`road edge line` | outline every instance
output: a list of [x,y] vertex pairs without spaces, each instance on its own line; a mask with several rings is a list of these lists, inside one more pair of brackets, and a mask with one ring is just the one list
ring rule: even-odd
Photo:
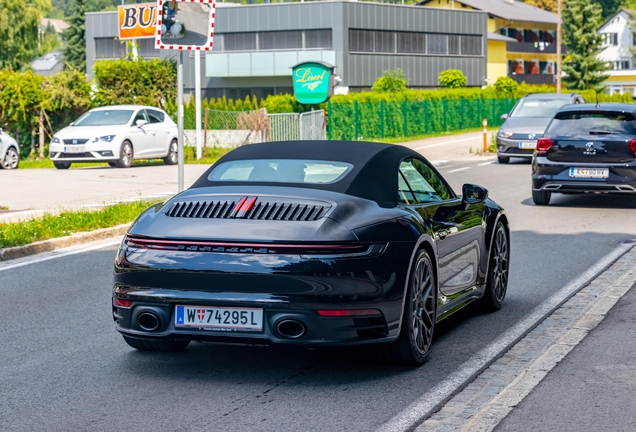
[[507,331],[494,342],[489,345],[463,364],[453,376],[444,380],[422,395],[408,407],[377,428],[375,432],[411,432],[425,420],[438,410],[454,396],[462,390],[480,374],[570,298],[586,286],[600,274],[633,248],[635,244],[621,244],[594,264],[586,271],[565,285],[554,294],[539,305],[529,314]]
[[21,258],[72,246],[88,243],[109,238],[111,237],[124,235],[130,227],[131,223],[127,223],[107,228],[103,228],[91,231],[75,233],[68,236],[44,240],[25,245],[2,249],[0,249],[0,262],[4,262],[15,259]]

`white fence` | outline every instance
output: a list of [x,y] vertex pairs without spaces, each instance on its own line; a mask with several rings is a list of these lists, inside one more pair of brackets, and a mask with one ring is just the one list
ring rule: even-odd
[[268,114],[270,125],[270,141],[300,140],[326,140],[325,113],[323,110],[317,110],[300,114],[296,113],[272,114]]

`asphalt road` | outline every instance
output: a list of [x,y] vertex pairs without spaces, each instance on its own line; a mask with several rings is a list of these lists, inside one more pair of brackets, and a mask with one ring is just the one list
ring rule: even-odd
[[636,209],[636,199],[598,196],[580,197],[557,197],[550,207],[534,207],[530,198],[530,166],[524,163],[502,165],[477,160],[440,164],[438,168],[458,191],[465,181],[487,186],[492,197],[507,209],[512,225],[512,267],[507,301],[499,313],[481,314],[467,310],[443,322],[436,330],[436,339],[427,364],[416,369],[371,364],[359,351],[352,349],[315,350],[194,344],[181,354],[140,353],[129,348],[113,328],[110,305],[110,284],[115,247],[83,253],[0,272],[0,314],[3,323],[0,334],[0,430],[109,430],[338,431],[369,431],[382,424],[456,370],[464,362],[531,311],[535,307],[614,248],[618,241],[636,237],[636,227],[632,222]]

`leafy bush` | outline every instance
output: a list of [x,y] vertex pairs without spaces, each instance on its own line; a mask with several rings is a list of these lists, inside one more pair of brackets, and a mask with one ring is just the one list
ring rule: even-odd
[[461,88],[466,87],[467,79],[461,70],[451,69],[443,71],[439,74],[439,82],[441,86],[448,88]]
[[505,76],[498,78],[494,84],[495,90],[498,95],[507,96],[512,95],[519,89],[519,85],[516,81],[509,77]]
[[389,71],[384,71],[383,76],[377,79],[372,86],[372,91],[380,93],[396,93],[406,91],[408,80],[404,72],[401,68],[397,68]]
[[95,95],[95,100],[98,105],[131,104],[142,104],[165,108],[169,107],[169,101],[176,100],[176,63],[170,59],[130,60],[113,60],[97,61],[94,66],[94,77],[97,88]]

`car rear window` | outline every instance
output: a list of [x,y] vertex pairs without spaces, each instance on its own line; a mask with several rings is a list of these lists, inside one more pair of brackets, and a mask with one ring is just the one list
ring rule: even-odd
[[545,135],[552,136],[589,135],[609,135],[613,134],[628,135],[636,135],[636,124],[634,115],[630,113],[606,111],[593,111],[589,112],[579,111],[569,111],[558,113],[550,124]]
[[208,177],[209,181],[230,181],[251,182],[306,183],[320,184],[333,183],[339,181],[352,169],[353,165],[344,162],[288,159],[260,159],[258,160],[242,160],[230,161],[220,164],[212,170]]
[[522,99],[515,107],[509,117],[520,118],[552,118],[557,111],[563,106],[572,103],[569,99]]

